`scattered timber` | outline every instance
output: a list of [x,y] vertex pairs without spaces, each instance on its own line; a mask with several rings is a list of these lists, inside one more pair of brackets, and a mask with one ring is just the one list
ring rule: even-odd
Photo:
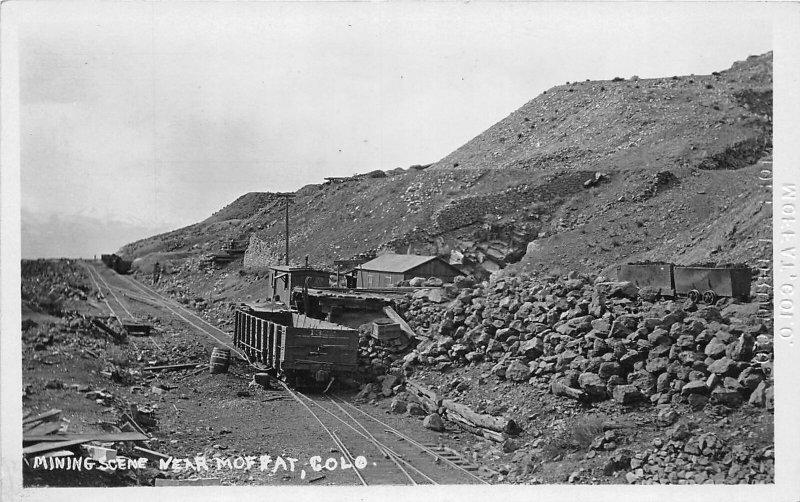
[[23,442],[60,442],[76,440],[84,442],[95,441],[103,441],[107,442],[122,441],[145,441],[150,439],[147,435],[137,432],[105,433],[101,431],[96,433],[79,433],[57,434],[23,434]]
[[196,368],[201,365],[205,366],[205,363],[187,363],[183,364],[169,365],[160,366],[156,366],[146,367],[142,369],[145,371],[173,371],[187,369],[192,369]]
[[33,416],[24,419],[22,423],[25,424],[29,424],[34,422],[45,421],[55,421],[60,420],[61,414],[61,410],[57,409],[53,409],[46,412]]
[[550,389],[553,394],[559,396],[564,396],[572,398],[578,400],[585,400],[587,396],[584,391],[567,386],[562,383],[557,381],[552,381],[550,387]]
[[521,429],[516,422],[512,419],[490,415],[477,413],[472,410],[466,405],[446,399],[442,401],[442,405],[447,411],[448,415],[454,414],[458,415],[469,423],[480,428],[501,433],[506,433],[512,435],[516,435],[520,433]]
[[120,342],[124,340],[124,336],[119,334],[110,328],[104,323],[98,319],[93,318],[91,322],[96,326],[115,340]]
[[418,334],[408,325],[408,323],[391,307],[387,306],[383,308],[383,311],[389,319],[398,324],[399,324],[401,329],[410,337],[421,341],[428,338]]
[[440,398],[435,391],[417,382],[406,381],[406,390],[417,398],[424,408],[431,413],[439,413],[444,418],[469,432],[488,439],[499,442],[505,441],[509,435],[518,435],[522,430],[513,419],[478,413],[463,404],[447,399]]

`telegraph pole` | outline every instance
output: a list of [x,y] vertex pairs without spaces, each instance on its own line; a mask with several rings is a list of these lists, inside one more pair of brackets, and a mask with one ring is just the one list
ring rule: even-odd
[[288,193],[275,193],[276,196],[285,200],[285,264],[288,268],[289,264],[289,205],[291,201],[295,196],[295,194],[287,192]]

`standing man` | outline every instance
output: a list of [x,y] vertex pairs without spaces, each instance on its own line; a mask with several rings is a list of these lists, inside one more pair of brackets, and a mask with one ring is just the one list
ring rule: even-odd
[[161,271],[161,267],[159,262],[154,263],[153,274],[153,285],[157,284],[160,278]]

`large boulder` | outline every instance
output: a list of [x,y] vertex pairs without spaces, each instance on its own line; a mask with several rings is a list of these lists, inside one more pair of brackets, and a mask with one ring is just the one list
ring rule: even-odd
[[594,285],[596,293],[609,297],[617,296],[635,299],[638,297],[639,289],[636,285],[628,281],[622,281],[618,282],[605,282],[597,283]]
[[738,364],[734,361],[726,357],[725,356],[708,366],[708,370],[713,373],[722,376],[737,376],[739,372],[739,368]]
[[425,279],[421,277],[414,277],[409,281],[409,285],[413,287],[419,287],[423,285],[425,281]]
[[705,355],[715,359],[718,359],[725,355],[726,349],[726,345],[722,341],[717,338],[714,338],[707,344],[704,351]]
[[443,432],[445,429],[444,423],[440,416],[434,413],[435,414],[428,414],[423,421],[423,426],[431,430],[439,432]]
[[700,393],[698,394],[708,395],[709,391],[708,387],[705,382],[700,380],[697,380],[686,383],[681,389],[681,396],[687,396],[694,393]]
[[743,400],[742,395],[738,391],[722,387],[717,387],[711,394],[711,402],[715,404],[722,404],[729,407],[737,407],[742,404]]
[[518,382],[527,381],[530,376],[531,372],[530,367],[517,360],[513,360],[508,366],[505,371],[505,375],[507,379]]
[[578,382],[579,386],[587,395],[590,399],[597,400],[605,399],[607,397],[606,386],[605,382],[595,373],[589,372],[585,372],[579,375]]
[[402,401],[399,397],[395,397],[392,401],[390,405],[390,411],[396,414],[400,414],[405,412],[407,408],[407,402],[403,400]]
[[612,375],[619,375],[621,371],[620,365],[615,361],[607,361],[601,363],[599,367],[598,374],[600,378],[605,380],[609,379]]
[[518,352],[519,354],[529,358],[534,359],[542,355],[544,351],[544,343],[542,339],[538,337],[534,337],[526,341],[520,345]]
[[624,405],[629,405],[641,401],[645,397],[638,388],[632,385],[617,385],[613,391],[613,396],[614,400]]

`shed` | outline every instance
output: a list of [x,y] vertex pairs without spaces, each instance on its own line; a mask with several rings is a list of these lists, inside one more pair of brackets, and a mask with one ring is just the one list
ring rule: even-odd
[[319,270],[307,267],[293,267],[276,265],[269,268],[268,299],[279,301],[286,305],[290,305],[292,288],[306,286],[315,288],[324,287],[329,287],[330,283],[330,272]]
[[426,278],[435,277],[445,282],[452,282],[455,277],[464,274],[457,268],[436,256],[393,254],[384,254],[358,267],[357,272],[357,283],[359,288],[380,288],[396,286],[399,282],[417,277],[422,277]]

